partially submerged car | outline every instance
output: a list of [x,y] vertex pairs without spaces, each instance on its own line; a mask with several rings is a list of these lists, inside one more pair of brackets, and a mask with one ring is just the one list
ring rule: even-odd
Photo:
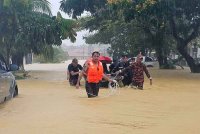
[[14,76],[11,71],[15,71],[18,70],[18,66],[13,64],[10,65],[9,70],[8,68],[5,63],[6,62],[3,62],[0,58],[0,103],[1,103],[14,97],[18,95],[18,89],[16,81]]
[[[143,56],[143,58],[142,62],[148,67],[152,67],[156,66],[157,62],[158,61],[153,60],[153,58],[147,56]],[[135,63],[137,58],[138,57],[133,57],[129,59],[130,62],[134,61]]]
[[142,62],[148,67],[152,67],[156,66],[157,61],[153,60],[153,58],[147,56],[143,56],[143,61]]

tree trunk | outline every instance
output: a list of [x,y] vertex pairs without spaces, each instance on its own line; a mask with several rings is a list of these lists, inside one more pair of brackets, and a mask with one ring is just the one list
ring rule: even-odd
[[180,44],[179,43],[177,48],[179,52],[185,59],[188,65],[189,66],[192,73],[200,73],[200,64],[195,64],[195,60],[187,53],[187,51],[186,47],[182,47],[184,46]]
[[6,58],[5,58],[8,71],[10,68],[10,48],[8,44],[6,46]]
[[154,42],[152,43],[156,44],[156,48],[155,49],[159,65],[160,70],[161,68],[165,68],[168,67],[167,56],[167,55],[164,49],[163,48],[163,43],[164,43],[161,37],[159,37],[160,35],[154,37]]
[[144,31],[147,33],[151,36],[152,40],[152,46],[154,46],[156,52],[156,56],[158,60],[160,70],[162,68],[168,68],[169,66],[168,62],[167,61],[167,56],[166,52],[164,48],[164,39],[163,41],[165,34],[165,29],[160,27],[158,27],[158,32],[157,30],[156,34],[153,34],[149,28],[150,27],[146,27],[145,26]]
[[18,52],[18,55],[13,55],[12,58],[12,63],[18,65],[20,67],[24,66],[23,65],[23,54],[19,54]]
[[168,66],[167,57],[162,54],[162,51],[164,50],[158,50],[160,51],[156,50],[158,62],[159,64],[159,68],[162,68],[166,66],[167,67]]
[[190,42],[194,39],[198,37],[199,34],[198,33],[199,28],[200,24],[200,23],[198,23],[195,25],[191,25],[191,30],[193,30],[191,34],[186,38],[185,39],[179,36],[177,30],[175,22],[173,16],[171,16],[170,21],[170,25],[172,29],[172,33],[174,37],[177,42],[177,49],[179,52],[185,59],[188,65],[189,66],[192,73],[200,73],[200,64],[195,64],[195,60],[187,53],[187,47]]
[[158,62],[159,64],[159,68],[161,68],[164,64],[163,59],[164,59],[162,55],[162,52],[160,50],[156,50]]

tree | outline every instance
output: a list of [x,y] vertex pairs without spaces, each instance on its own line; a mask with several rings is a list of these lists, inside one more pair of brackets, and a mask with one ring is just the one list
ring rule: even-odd
[[6,60],[8,65],[11,57],[14,63],[20,66],[23,65],[23,58],[27,53],[43,54],[44,57],[52,59],[53,53],[53,45],[61,45],[63,39],[69,38],[73,43],[76,39],[76,35],[75,28],[78,26],[74,20],[64,19],[59,12],[56,17],[51,15],[49,7],[49,2],[45,0],[13,0],[12,2],[8,0],[3,1],[1,0],[1,3],[4,3],[0,11],[0,19],[2,19],[0,22],[0,30],[1,28],[0,37],[0,42],[1,48],[0,53]]
[[[200,9],[199,11],[200,1],[198,0],[194,0],[190,1],[186,0],[126,0],[108,0],[99,7],[97,2],[90,6],[91,8],[96,7],[95,10],[91,11],[91,15],[93,18],[86,24],[91,25],[89,29],[96,30],[105,34],[102,29],[106,27],[103,25],[114,24],[114,22],[120,22],[122,25],[124,22],[133,22],[132,20],[138,21],[137,25],[133,25],[136,27],[140,27],[151,42],[151,47],[156,50],[156,51],[160,66],[166,65],[168,64],[167,57],[171,49],[172,49],[175,44],[179,53],[184,57],[193,73],[197,72],[198,74],[200,71],[200,64],[195,62],[195,61],[190,55],[187,51],[187,47],[188,47],[192,40],[196,39],[199,35],[200,17]],[[81,14],[87,8],[84,6],[81,8],[75,6],[76,4],[81,5],[81,1],[74,1],[74,4],[71,0],[66,0],[66,4],[62,5],[62,9],[76,18],[76,16]],[[93,39],[100,39],[98,36],[94,37]],[[103,17],[102,13],[107,13]],[[122,30],[120,34],[123,34]],[[169,43],[175,43],[172,45]],[[123,40],[126,42],[127,43],[127,40]],[[176,43],[173,42],[175,39]],[[121,40],[117,40],[120,42]]]
[[76,18],[81,15],[84,11],[87,11],[93,14],[94,13],[96,13],[97,9],[99,9],[105,6],[107,0],[63,0],[59,3],[61,3],[60,8],[63,11],[74,18]]
[[[173,36],[176,41],[175,45],[177,46],[177,49],[180,54],[184,57],[188,64],[192,73],[200,73],[200,64],[196,62],[188,52],[187,49],[192,40],[195,40],[199,35],[200,17],[200,9],[199,11],[200,1],[196,0],[189,1],[187,0],[159,0],[161,1],[153,0],[146,0],[144,1],[137,1],[136,8],[139,12],[140,13],[148,11],[147,12],[149,16],[155,18],[156,16],[158,26],[169,29]],[[167,39],[171,39],[167,36],[168,37],[162,37],[162,33],[157,34],[161,37],[160,37],[155,38],[160,40]],[[162,45],[157,48],[162,49]],[[170,27],[167,26],[170,25]]]
[[6,60],[7,65],[9,65],[12,51],[17,41],[17,37],[21,31],[21,27],[22,29],[20,22],[21,17],[27,14],[36,12],[45,13],[51,14],[49,7],[49,3],[45,0],[0,0],[1,5],[0,14],[1,18],[0,23],[0,37],[2,50],[1,53]]
[[[140,51],[145,52],[145,49],[155,49],[159,60],[160,66],[167,64],[166,57],[169,52],[164,51],[164,43],[163,36],[166,36],[165,27],[163,27],[164,20],[161,13],[160,15],[148,14],[149,10],[140,9],[138,4],[144,4],[140,2],[142,1],[137,2],[133,2],[129,0],[109,0],[103,7],[97,8],[95,13],[92,13],[92,17],[89,19],[84,27],[91,31],[96,30],[96,35],[88,37],[89,41],[97,41],[94,43],[110,43],[112,47],[115,51],[119,55],[125,52],[125,53],[129,54],[131,53],[135,55]],[[79,11],[81,10],[69,2],[65,9],[71,11],[77,10]],[[144,3],[146,7],[155,3]],[[152,42],[151,44],[147,42],[147,39]],[[76,2],[76,4],[82,4],[77,2]],[[159,6],[156,7],[159,8]],[[69,12],[72,13],[74,12]]]
[[[138,39],[142,37],[140,36],[145,36],[149,43],[149,45],[145,40],[146,45],[145,46],[148,50],[150,47],[150,50],[154,49],[156,51],[156,55],[159,63],[160,68],[162,68],[169,67],[167,59],[168,54],[169,56],[171,46],[166,38],[170,39],[170,41],[172,40],[171,35],[169,28],[169,25],[166,14],[167,10],[165,7],[164,3],[160,2],[156,0],[143,0],[133,1],[135,2],[128,0],[109,0],[109,3],[112,8],[116,13],[114,14],[118,14],[123,16],[124,19],[127,23],[138,22],[131,26],[136,27],[138,27],[136,28],[141,30],[139,31],[143,31],[143,35],[141,34],[137,37]],[[138,47],[142,47],[142,43],[135,45],[136,49]],[[145,39],[146,38],[141,39],[144,41]]]
[[35,55],[33,60],[34,60],[33,62],[48,63],[59,63],[65,61],[66,61],[68,56],[66,52],[64,52],[62,48],[59,46],[53,46],[53,56],[52,54],[53,58],[51,59],[44,57],[44,55],[38,54],[40,55]]
[[200,24],[200,9],[199,11],[200,5],[200,1],[196,0],[189,1],[185,0],[177,0],[173,1],[169,1],[169,9],[171,9],[170,12],[170,24],[172,31],[172,33],[177,43],[177,49],[182,56],[184,57],[188,64],[192,73],[200,73],[200,64],[195,62],[194,58],[188,53],[187,49],[191,42],[192,41],[199,37],[200,30],[199,32]]
[[99,31],[93,35],[86,37],[86,43],[92,44],[97,43],[107,44],[111,44],[111,47],[114,53],[113,56],[115,58],[119,58],[121,55],[126,54],[130,56],[134,56],[138,54],[141,51],[145,53],[145,49],[146,50],[151,48],[151,44],[148,43],[148,39],[143,30],[143,29],[140,28],[135,26],[136,24],[135,25],[136,22],[127,23],[122,21],[114,22],[109,21],[97,30]]

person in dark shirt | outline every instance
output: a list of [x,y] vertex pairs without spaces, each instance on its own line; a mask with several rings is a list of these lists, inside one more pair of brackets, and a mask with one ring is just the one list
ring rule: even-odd
[[69,79],[68,77],[70,85],[75,86],[77,82],[79,76],[79,72],[84,68],[79,64],[78,65],[78,61],[75,57],[72,61],[72,63],[68,65],[68,75]]
[[113,70],[113,73],[115,73],[115,72],[127,67],[130,65],[128,61],[128,59],[127,55],[122,55],[120,60],[115,66]]
[[[128,56],[126,55],[122,55],[120,62],[117,64],[113,70],[113,72],[115,72],[123,69],[129,66],[130,66],[130,64],[128,60]],[[132,69],[125,69],[127,70],[123,71],[122,75],[125,77],[123,78],[122,82],[124,86],[129,86],[127,85],[131,84],[133,75]]]
[[117,66],[118,62],[116,59],[113,59],[113,62],[110,64],[109,69],[110,73],[113,73],[114,72],[114,68]]

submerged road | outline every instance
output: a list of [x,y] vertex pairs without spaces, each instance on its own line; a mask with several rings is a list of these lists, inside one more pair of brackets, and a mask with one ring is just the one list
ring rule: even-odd
[[171,133],[176,134],[186,134],[190,133],[195,134],[199,134],[200,130],[199,126],[200,120],[200,74],[192,74],[184,70],[163,70],[151,69],[150,71],[154,77],[153,86],[149,86],[149,80],[145,80],[144,91],[131,89],[127,87],[120,89],[120,94],[104,97],[108,93],[108,89],[101,89],[99,98],[93,99],[88,99],[83,87],[79,90],[69,86],[65,72],[66,64],[36,64],[26,66],[27,70],[31,70],[29,79],[18,81],[19,91],[19,96],[0,105],[0,134],[84,134],[133,134],[167,134]]

